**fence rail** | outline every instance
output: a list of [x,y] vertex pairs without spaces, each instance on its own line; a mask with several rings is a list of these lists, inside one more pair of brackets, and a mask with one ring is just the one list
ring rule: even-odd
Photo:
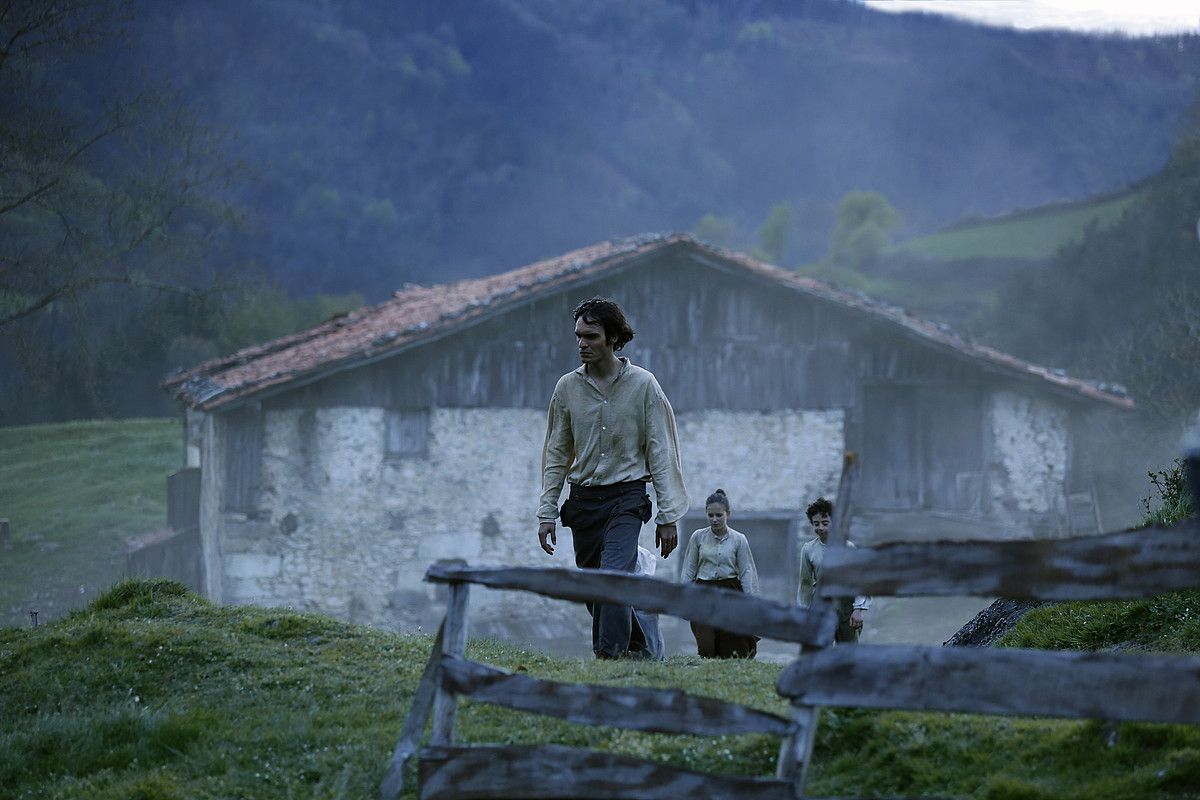
[[782,672],[777,687],[780,694],[811,705],[966,712],[993,715],[1020,715],[1172,723],[1200,723],[1200,658],[1127,655],[1104,653],[987,648],[922,647],[878,645],[827,649],[796,661]]
[[422,800],[540,798],[564,798],[652,800],[795,800],[790,783],[778,780],[716,775],[677,768],[655,762],[621,755],[555,745],[540,745],[532,747],[506,746],[432,747],[421,751],[420,776]]
[[472,567],[462,562],[438,562],[427,570],[426,580],[444,583],[466,582],[496,589],[522,590],[564,600],[630,605],[653,613],[665,613],[735,632],[820,647],[832,643],[837,617],[826,609],[810,610],[705,586],[677,583],[617,571],[493,566]]
[[716,735],[750,733],[785,735],[793,728],[787,719],[780,716],[707,697],[689,695],[683,691],[581,684],[558,683],[510,673],[476,662],[450,657],[442,661],[442,685],[446,690],[487,703],[563,719],[574,723],[667,733]]
[[1151,528],[1096,536],[1054,540],[897,543],[868,548],[827,548],[819,593],[826,598],[861,594],[896,596],[955,596],[970,595],[1024,599],[1067,600],[1135,598],[1175,590],[1193,588],[1200,584],[1200,522],[1192,520],[1170,528]]

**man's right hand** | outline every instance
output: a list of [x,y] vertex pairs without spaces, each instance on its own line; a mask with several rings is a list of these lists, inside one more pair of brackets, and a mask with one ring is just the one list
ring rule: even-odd
[[556,530],[556,524],[552,521],[542,521],[539,525],[538,532],[538,536],[541,547],[547,554],[553,555],[555,546],[557,545]]

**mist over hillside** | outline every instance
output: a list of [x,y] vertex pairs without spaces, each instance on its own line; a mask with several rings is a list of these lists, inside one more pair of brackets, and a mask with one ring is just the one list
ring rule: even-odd
[[797,209],[787,260],[794,264],[824,254],[837,198],[854,187],[881,190],[905,213],[910,232],[931,230],[960,218],[1109,190],[1157,170],[1165,160],[1179,113],[1192,97],[1200,71],[1200,40],[1189,38],[1124,40],[988,29],[931,17],[883,14],[840,0],[769,2],[513,0],[351,0],[334,4],[309,0],[210,0],[182,5],[142,3],[133,22],[132,49],[122,57],[177,85],[186,103],[233,137],[228,147],[246,166],[231,192],[253,223],[233,244],[228,259],[257,263],[296,291],[359,291],[374,300],[407,281],[431,282],[485,274],[607,237],[648,230],[689,229],[707,212],[730,218],[748,239],[773,204],[789,202]]

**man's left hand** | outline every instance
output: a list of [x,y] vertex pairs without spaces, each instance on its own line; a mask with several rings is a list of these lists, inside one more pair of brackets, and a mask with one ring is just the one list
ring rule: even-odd
[[655,541],[656,547],[660,548],[661,556],[666,559],[677,546],[677,531],[675,523],[669,524],[660,524],[656,526],[656,536]]

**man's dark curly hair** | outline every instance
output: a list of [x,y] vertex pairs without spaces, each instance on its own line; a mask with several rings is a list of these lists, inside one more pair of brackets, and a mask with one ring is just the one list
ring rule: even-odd
[[806,510],[807,516],[810,521],[818,514],[824,514],[832,517],[834,507],[831,501],[823,497],[820,497],[809,505]]
[[620,351],[635,335],[635,331],[630,325],[619,305],[609,298],[594,297],[580,303],[574,310],[574,319],[578,320],[582,317],[587,324],[600,324],[605,332],[605,338],[613,343],[613,351]]

